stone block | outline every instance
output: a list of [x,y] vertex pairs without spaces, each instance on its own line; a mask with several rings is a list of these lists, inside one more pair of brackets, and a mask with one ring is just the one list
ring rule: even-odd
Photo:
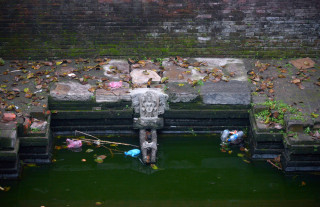
[[104,75],[111,80],[112,80],[116,81],[121,80],[121,75],[128,75],[129,73],[129,65],[127,60],[110,60],[107,65],[103,65]]
[[117,89],[116,89],[108,91],[103,89],[97,89],[96,92],[96,101],[97,103],[108,102],[114,102],[127,101],[131,101],[131,97],[129,89],[121,88]]
[[231,82],[226,82],[210,83],[206,82],[201,88],[201,90],[200,94],[203,100],[204,105],[205,104],[212,104],[233,105],[250,105],[251,101],[251,97],[249,88],[248,87],[246,82],[236,81],[229,81]]
[[201,66],[200,69],[203,70],[217,68],[222,70],[225,75],[228,75],[232,73],[235,75],[232,77],[230,77],[230,80],[242,81],[246,82],[247,80],[247,71],[246,71],[244,63],[242,59],[226,58],[195,58],[195,61],[200,62],[206,62],[208,66]]
[[177,85],[180,83],[168,83],[167,86],[168,90],[166,92],[169,96],[169,102],[175,103],[182,102],[184,103],[191,102],[195,101],[199,96],[197,89],[188,84],[181,86]]
[[150,78],[152,78],[152,82],[155,83],[159,82],[161,79],[161,78],[155,71],[151,70],[144,70],[134,69],[130,74],[130,75],[132,79],[132,83],[135,84],[146,84]]
[[17,131],[14,129],[15,130],[9,129],[5,130],[1,130],[0,137],[0,148],[3,149],[14,149],[15,144],[17,139]]
[[159,129],[163,128],[164,124],[163,118],[134,118],[133,124],[133,128],[136,129]]
[[94,95],[95,94],[87,90],[92,87],[91,86],[90,84],[83,85],[77,82],[74,82],[71,81],[67,82],[55,83],[53,87],[53,90],[50,91],[50,95],[53,100],[58,101],[89,101]]

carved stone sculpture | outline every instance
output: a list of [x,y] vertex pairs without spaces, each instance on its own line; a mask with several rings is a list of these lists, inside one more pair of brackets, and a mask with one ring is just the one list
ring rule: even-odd
[[159,99],[158,95],[150,91],[149,91],[144,94],[140,96],[140,118],[157,118],[158,116],[159,103]]
[[135,129],[139,129],[140,146],[142,154],[142,159],[144,163],[156,163],[157,145],[157,133],[156,129],[159,129],[163,127],[163,118],[158,117],[159,115],[164,113],[164,112],[168,107],[167,103],[168,95],[157,89],[143,88],[134,90],[131,94],[132,100],[132,105],[134,108],[135,112],[140,114],[140,118],[134,118],[133,126]]

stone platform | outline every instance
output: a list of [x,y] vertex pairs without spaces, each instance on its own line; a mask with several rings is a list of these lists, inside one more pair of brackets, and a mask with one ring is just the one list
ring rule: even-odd
[[[69,72],[61,66],[57,83],[53,80],[49,92],[41,99],[43,108],[35,105],[29,105],[26,109],[17,102],[17,106],[28,111],[29,116],[22,115],[12,122],[1,122],[0,127],[4,129],[0,139],[0,153],[4,172],[10,172],[13,177],[18,175],[19,161],[41,163],[49,163],[51,158],[53,132],[73,133],[76,129],[93,133],[112,134],[123,133],[138,134],[138,129],[151,128],[150,124],[145,123],[139,116],[136,108],[137,96],[151,90],[154,94],[161,94],[159,103],[163,109],[152,126],[159,133],[210,133],[228,129],[243,129],[248,128],[248,141],[253,159],[272,159],[282,154],[282,161],[285,171],[300,171],[319,170],[318,139],[305,132],[307,128],[313,132],[320,128],[319,105],[319,87],[314,82],[319,71],[315,71],[309,82],[304,82],[304,90],[279,75],[285,66],[290,67],[286,61],[280,66],[276,66],[276,62],[268,69],[261,69],[259,64],[252,60],[208,58],[174,59],[163,59],[162,64],[148,60],[138,61],[133,63],[126,60],[112,60],[105,63],[102,67],[94,66],[82,66],[83,72],[75,66]],[[257,114],[267,108],[264,104],[269,100],[282,100],[291,106],[296,107],[301,112],[303,121],[296,118],[294,114],[286,113],[283,126],[277,127],[266,124],[258,118]],[[47,128],[41,131],[32,131],[28,125],[28,119],[48,122]],[[297,133],[294,140],[286,135],[290,132]],[[291,74],[300,73],[291,64]],[[65,75],[74,72],[71,76]],[[267,88],[262,88],[265,83]],[[252,74],[258,74],[252,78]],[[12,153],[16,156],[12,159]]]

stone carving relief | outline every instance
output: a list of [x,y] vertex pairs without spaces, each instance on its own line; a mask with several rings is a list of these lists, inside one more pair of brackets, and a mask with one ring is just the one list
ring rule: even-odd
[[157,118],[158,116],[159,102],[159,98],[156,94],[151,92],[152,91],[149,91],[144,94],[140,96],[140,117],[143,118]]
[[[143,103],[147,103],[142,107],[148,108],[148,111],[150,111],[152,107],[153,108],[152,112],[148,112],[146,111],[142,112],[145,114],[141,115],[141,117],[149,117],[147,116],[157,117],[156,114],[158,115],[162,114],[166,111],[165,110],[169,108],[167,103],[168,97],[168,95],[164,93],[160,90],[143,88],[139,88],[141,89],[136,89],[131,92],[132,102],[132,106],[134,109],[136,114],[137,113],[141,113],[143,109],[140,109],[140,104]],[[151,99],[152,100],[157,102],[152,103]],[[156,111],[155,109],[154,107],[156,107]],[[140,102],[143,101],[145,102]]]

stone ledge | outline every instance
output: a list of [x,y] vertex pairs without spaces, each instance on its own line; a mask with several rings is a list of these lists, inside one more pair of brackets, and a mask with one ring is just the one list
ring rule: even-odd
[[251,97],[249,87],[248,87],[246,82],[235,81],[231,81],[229,82],[207,83],[207,82],[201,87],[200,92],[204,104],[216,104],[237,105],[250,105],[251,103]]
[[58,101],[86,101],[91,100],[91,99],[94,95],[94,93],[88,91],[88,89],[92,88],[90,84],[83,85],[77,82],[72,81],[68,81],[68,82],[55,83],[54,88],[54,89],[50,91],[50,96],[53,100]]

